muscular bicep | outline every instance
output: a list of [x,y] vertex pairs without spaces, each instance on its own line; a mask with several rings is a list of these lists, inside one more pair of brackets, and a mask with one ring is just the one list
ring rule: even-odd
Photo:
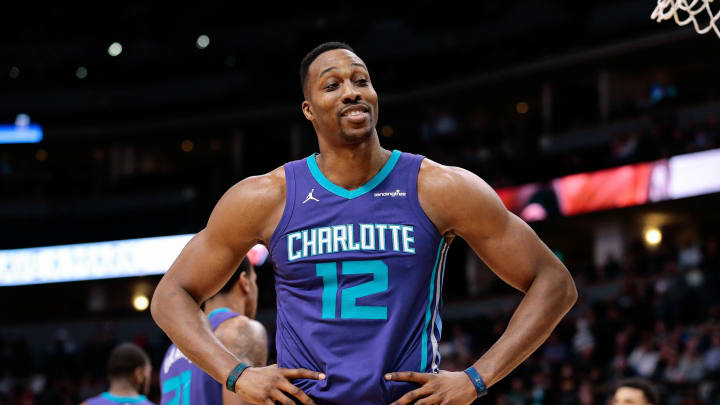
[[[419,185],[421,203],[429,216],[442,232],[462,237],[491,269],[495,273],[507,283],[524,292],[528,289],[538,272],[545,269],[552,271],[565,270],[563,266],[529,226],[519,218],[508,211],[492,188],[476,175],[463,169],[445,167],[434,163]],[[433,189],[441,186],[443,193]]]
[[166,275],[167,281],[174,281],[183,288],[199,303],[214,295],[224,284],[229,278],[237,267],[247,251],[252,247],[252,243],[242,244],[232,244],[223,240],[219,240],[206,228],[191,239],[177,258]]
[[479,231],[473,228],[472,222],[479,224],[482,218],[476,217],[471,221],[458,227],[456,233],[468,242],[468,243],[489,268],[507,283],[520,290],[526,292],[540,269],[563,267],[554,255],[527,224],[512,213],[506,212],[502,223],[492,224],[491,234],[486,234],[487,230]]
[[220,200],[211,214],[206,227],[191,239],[174,262],[162,282],[173,282],[184,289],[198,302],[206,300],[219,290],[230,277],[249,249],[257,243],[268,240],[278,222],[284,207],[284,176],[281,181],[270,179],[264,177],[245,179],[229,190]]

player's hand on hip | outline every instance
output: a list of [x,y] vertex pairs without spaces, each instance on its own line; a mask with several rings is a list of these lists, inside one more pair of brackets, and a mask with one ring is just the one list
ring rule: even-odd
[[297,379],[313,379],[320,380],[325,379],[325,375],[322,373],[305,369],[291,369],[281,368],[275,365],[265,367],[251,367],[246,369],[237,381],[235,388],[235,392],[244,400],[251,403],[265,405],[274,405],[276,401],[284,405],[295,405],[295,402],[289,397],[292,396],[299,400],[303,405],[316,405],[302,390],[291,383],[290,380]]
[[412,382],[422,385],[420,387],[407,393],[391,404],[393,405],[404,405],[412,403],[418,405],[465,405],[470,404],[477,398],[476,389],[465,373],[461,372],[454,372],[440,371],[440,374],[412,372],[394,372],[386,374],[386,380]]

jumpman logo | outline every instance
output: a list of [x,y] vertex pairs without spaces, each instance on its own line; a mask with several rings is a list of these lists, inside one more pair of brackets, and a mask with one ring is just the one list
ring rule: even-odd
[[317,202],[319,202],[319,200],[312,195],[314,191],[314,187],[308,194],[306,198],[303,202],[303,204],[311,200],[313,200]]

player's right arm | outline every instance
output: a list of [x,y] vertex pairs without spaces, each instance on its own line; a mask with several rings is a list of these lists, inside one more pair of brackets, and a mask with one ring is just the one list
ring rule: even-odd
[[[152,316],[158,325],[187,357],[211,376],[224,385],[230,373],[241,361],[219,341],[212,331],[200,304],[215,294],[226,283],[251,247],[258,243],[267,244],[282,216],[285,204],[285,177],[283,168],[279,168],[268,174],[247,178],[229,189],[216,205],[205,228],[190,240],[157,286],[151,305]],[[313,403],[304,393],[300,392],[288,380],[298,378],[308,378],[319,379],[324,376],[317,372],[303,369],[289,370],[271,366],[246,369],[236,384],[236,391],[241,398],[251,403],[267,404],[276,401],[289,405],[294,404],[283,392],[293,394],[305,404]]]

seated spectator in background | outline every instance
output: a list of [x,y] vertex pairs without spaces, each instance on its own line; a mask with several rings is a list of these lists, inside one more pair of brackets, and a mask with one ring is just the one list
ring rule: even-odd
[[652,335],[648,333],[644,337],[641,344],[632,351],[628,359],[628,365],[639,375],[646,378],[649,378],[653,376],[656,370],[660,357],[659,352],[656,350]]
[[553,332],[550,336],[543,349],[543,355],[545,359],[551,363],[559,363],[566,360],[568,356],[569,352],[567,347],[559,338],[556,332]]
[[699,340],[697,337],[692,337],[687,341],[685,350],[679,360],[679,369],[681,370],[682,382],[696,383],[703,379],[705,372],[703,362],[697,351]]
[[84,401],[81,405],[116,405],[120,404],[147,405],[155,405],[143,395],[149,392],[151,379],[152,367],[147,353],[140,347],[132,343],[122,343],[113,350],[108,361],[108,376],[110,383],[108,391]]
[[527,403],[528,397],[527,393],[525,389],[523,379],[518,377],[514,377],[511,382],[511,390],[507,396],[507,401],[508,405],[524,405]]
[[612,402],[612,405],[659,405],[659,396],[655,388],[648,380],[637,378],[633,378],[618,382]]
[[710,373],[714,375],[720,372],[720,331],[715,331],[711,337],[711,347],[705,354],[703,358],[704,365],[706,370]]

